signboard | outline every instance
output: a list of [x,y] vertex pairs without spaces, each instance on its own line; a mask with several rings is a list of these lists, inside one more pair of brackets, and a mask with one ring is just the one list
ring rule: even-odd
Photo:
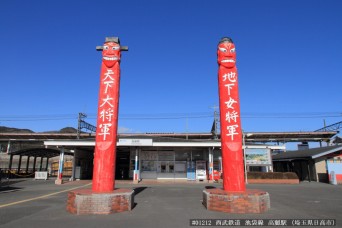
[[119,139],[119,142],[116,144],[119,146],[152,146],[153,144],[153,140],[151,139]]
[[161,161],[174,161],[175,156],[175,152],[173,151],[159,151],[159,152],[158,160]]
[[158,152],[156,151],[141,151],[139,154],[140,161],[141,160],[157,161],[158,159]]
[[267,165],[272,165],[271,157],[270,153],[270,149],[262,148],[246,148],[245,150],[246,160],[246,164],[249,165],[262,165],[260,166]]

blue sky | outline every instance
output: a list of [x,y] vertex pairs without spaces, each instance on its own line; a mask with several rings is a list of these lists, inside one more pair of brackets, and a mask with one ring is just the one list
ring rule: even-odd
[[122,53],[119,126],[121,132],[209,132],[213,121],[213,106],[218,104],[216,46],[222,36],[232,37],[236,46],[242,121],[243,131],[311,131],[322,127],[324,118],[328,126],[341,120],[342,98],[340,94],[342,71],[342,0],[293,0],[191,1],[101,1],[37,1],[1,0],[0,5],[0,51],[1,99],[0,126],[27,128],[37,132],[57,130],[67,126],[77,127],[77,116],[80,111],[89,115],[86,121],[95,125],[96,118],[101,52],[96,52],[95,47],[102,44],[106,36],[119,36],[122,45],[129,46],[130,51]]

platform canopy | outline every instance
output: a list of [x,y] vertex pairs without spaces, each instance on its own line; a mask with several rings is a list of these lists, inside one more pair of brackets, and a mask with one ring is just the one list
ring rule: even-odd
[[[60,155],[60,150],[48,148],[30,148],[26,149],[22,149],[14,152],[9,153],[9,155],[13,155],[14,156],[16,155],[20,156],[37,157],[41,157],[50,158],[55,157]],[[73,153],[68,151],[65,151],[65,154],[68,155],[73,155]]]
[[[340,132],[337,131],[323,132],[244,132],[245,141],[256,142],[284,142],[282,143],[291,142],[302,142],[306,141],[311,142],[329,141],[334,136]],[[77,139],[77,133],[0,133],[0,141],[7,141],[11,140],[15,141],[35,141],[58,140]],[[206,139],[210,140],[214,136],[210,133],[130,133],[132,134],[126,133],[124,134],[119,134],[119,138],[122,137],[140,137],[144,136],[155,137],[161,137],[187,139]],[[95,134],[85,133],[80,134],[80,139],[95,139]]]

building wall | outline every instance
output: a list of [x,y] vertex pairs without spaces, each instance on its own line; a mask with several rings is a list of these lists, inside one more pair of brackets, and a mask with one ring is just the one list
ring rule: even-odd
[[331,172],[334,172],[335,174],[336,180],[338,184],[342,184],[342,155],[338,155],[327,159],[327,168],[329,175],[329,180],[331,180],[332,179],[331,174]]
[[320,157],[322,158],[315,159],[315,166],[317,178],[317,181],[320,182],[328,183],[329,180],[328,177],[326,163],[326,158],[324,157]]

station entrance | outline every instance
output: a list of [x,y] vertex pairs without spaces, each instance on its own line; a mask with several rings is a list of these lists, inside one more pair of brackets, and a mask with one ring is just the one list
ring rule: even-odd
[[144,148],[139,152],[140,172],[140,179],[189,179],[189,170],[193,166],[194,162],[199,161],[203,161],[208,162],[208,148],[179,148],[176,147],[172,148]]
[[117,148],[116,157],[116,162],[115,179],[118,180],[127,180],[131,179],[129,173],[130,175],[130,152],[129,148]]

